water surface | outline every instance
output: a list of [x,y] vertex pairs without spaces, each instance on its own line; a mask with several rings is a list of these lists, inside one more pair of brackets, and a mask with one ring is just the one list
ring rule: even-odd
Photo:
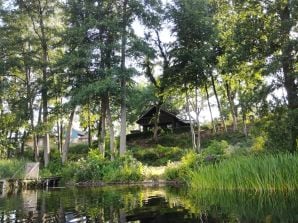
[[139,222],[143,223],[156,222],[171,223],[196,222],[298,222],[298,199],[295,193],[258,194],[251,192],[242,193],[236,192],[203,191],[198,193],[189,192],[183,188],[161,187],[129,187],[119,186],[117,187],[65,189],[54,189],[46,191],[26,191],[16,194],[8,194],[0,196],[0,222],[122,222]]

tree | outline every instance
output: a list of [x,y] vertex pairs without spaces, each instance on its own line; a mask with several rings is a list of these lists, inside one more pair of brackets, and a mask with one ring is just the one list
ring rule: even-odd
[[280,72],[283,75],[281,84],[286,89],[287,95],[287,101],[288,113],[291,120],[288,125],[291,130],[291,146],[290,151],[293,152],[297,149],[297,144],[296,140],[298,136],[298,132],[296,127],[298,122],[296,112],[298,102],[297,81],[297,71],[295,68],[297,49],[297,39],[293,38],[297,24],[297,1],[255,1],[251,0],[246,2],[240,1],[225,1],[220,1],[218,23],[223,43],[229,43],[224,45],[225,57],[225,68],[230,68],[235,69],[245,62],[253,64],[264,76],[271,75],[278,76]]
[[[176,35],[177,39],[172,52],[174,59],[171,75],[169,78],[174,83],[181,88],[181,85],[186,97],[186,104],[189,115],[189,119],[192,120],[190,109],[191,102],[190,99],[192,94],[194,97],[193,109],[196,115],[195,120],[195,124],[191,121],[191,128],[194,148],[199,152],[200,150],[200,124],[199,115],[200,113],[199,88],[205,86],[210,67],[212,63],[209,59],[209,55],[212,54],[212,42],[213,34],[212,15],[208,1],[204,0],[197,1],[185,0],[176,0],[169,10],[170,14],[170,19],[173,21],[174,25],[172,32]],[[196,134],[194,130],[194,125],[198,129]],[[192,90],[195,93],[191,93]]]
[[48,106],[49,98],[49,84],[51,68],[51,63],[53,63],[51,56],[55,51],[55,46],[60,39],[55,35],[58,26],[59,12],[58,1],[37,0],[33,0],[27,1],[19,0],[17,2],[19,8],[24,15],[27,15],[31,23],[30,25],[36,38],[37,38],[39,44],[39,48],[37,53],[38,61],[42,75],[41,82],[41,87],[42,109],[43,115],[42,115],[44,131],[43,148],[44,146],[44,165],[47,166],[49,162],[50,148],[50,139],[49,135],[50,129]]

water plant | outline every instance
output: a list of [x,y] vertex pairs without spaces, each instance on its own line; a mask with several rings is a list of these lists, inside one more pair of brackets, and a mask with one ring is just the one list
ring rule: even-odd
[[292,191],[298,189],[298,155],[284,154],[268,155],[234,157],[212,165],[201,166],[199,169],[191,173],[191,188],[196,191],[202,189],[237,190],[273,191]]

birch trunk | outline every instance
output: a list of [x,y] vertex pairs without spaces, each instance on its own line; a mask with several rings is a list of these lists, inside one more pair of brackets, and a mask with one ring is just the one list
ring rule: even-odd
[[215,84],[215,81],[213,76],[211,72],[211,81],[213,90],[217,103],[218,110],[220,114],[220,116],[224,129],[225,132],[227,132],[227,130],[225,120],[223,116],[221,105],[219,100]]
[[206,83],[205,85],[205,89],[207,97],[208,106],[211,120],[213,131],[213,133],[216,133],[216,129],[213,117],[211,106],[210,102],[210,98],[208,90],[208,87]]
[[62,149],[62,161],[63,165],[67,160],[67,157],[69,149],[70,142],[72,129],[72,125],[74,117],[75,112],[75,108],[74,108],[69,117],[69,121],[67,129],[65,141]]
[[115,154],[115,145],[114,128],[111,114],[110,105],[110,100],[108,95],[107,102],[107,122],[109,127],[110,141],[110,146],[111,160],[114,160]]
[[226,85],[226,89],[227,97],[229,102],[231,114],[232,114],[233,124],[233,131],[237,131],[238,128],[237,123],[237,116],[236,114],[234,101],[232,96],[231,93],[230,85],[228,83],[224,84]]
[[195,90],[195,110],[194,108],[196,115],[196,124],[197,128],[196,145],[196,149],[198,153],[200,152],[201,144],[201,138],[200,129],[201,131],[200,124],[199,116],[200,112],[200,109],[198,105],[198,87],[196,87]]
[[190,123],[191,132],[192,144],[193,150],[196,150],[196,140],[194,128],[192,120],[192,117],[190,111],[190,106],[189,99],[188,90],[186,90],[186,111],[188,115]]
[[128,0],[124,0],[123,3],[122,10],[122,30],[121,51],[121,70],[122,74],[121,81],[121,112],[120,110],[121,116],[121,121],[120,126],[121,124],[120,131],[120,155],[124,155],[126,151],[126,76],[125,72],[126,72],[125,64],[126,54],[127,34],[126,27],[127,29],[127,8]]

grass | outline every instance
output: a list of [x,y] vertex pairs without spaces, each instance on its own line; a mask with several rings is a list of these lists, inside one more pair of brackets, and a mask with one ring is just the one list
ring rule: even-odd
[[193,190],[197,191],[203,189],[230,190],[243,190],[266,191],[292,191],[298,189],[298,155],[282,154],[278,154],[276,155],[243,156],[231,158],[214,165],[201,166],[198,170],[193,171],[191,175],[191,181],[190,185]]
[[166,165],[169,161],[179,161],[185,153],[187,151],[178,147],[167,147],[159,145],[154,145],[154,146],[147,148],[138,147],[134,147],[130,148],[130,150],[134,158],[146,165],[153,166],[162,166]]
[[24,174],[25,161],[23,160],[9,159],[11,160],[0,160],[0,179],[5,179],[14,177],[15,178],[22,178],[22,177]]

